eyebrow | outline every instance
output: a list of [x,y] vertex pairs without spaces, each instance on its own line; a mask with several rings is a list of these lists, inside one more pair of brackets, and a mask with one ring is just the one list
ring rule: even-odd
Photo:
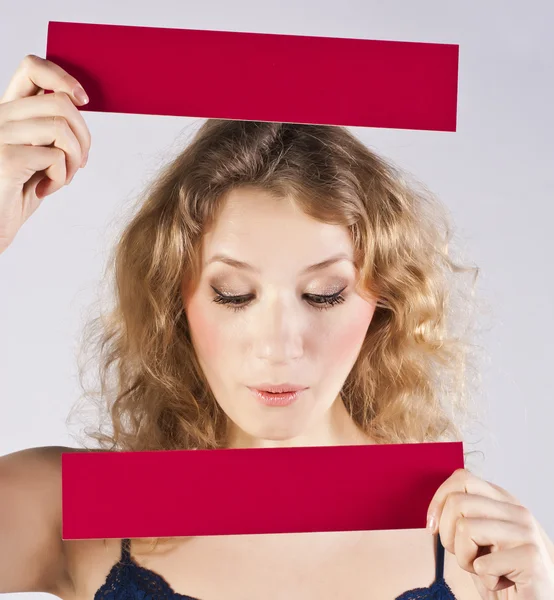
[[[221,262],[237,268],[260,274],[260,270],[253,266],[245,262],[235,259],[224,254],[215,254],[210,260],[206,262],[206,266],[215,262]],[[322,269],[342,260],[348,260],[353,263],[351,258],[345,253],[340,253],[318,263],[308,266],[301,271],[301,274],[311,273]]]

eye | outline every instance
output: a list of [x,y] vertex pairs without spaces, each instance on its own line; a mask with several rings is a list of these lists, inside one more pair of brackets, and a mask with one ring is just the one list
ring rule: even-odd
[[[325,310],[330,308],[335,305],[343,303],[346,299],[342,294],[346,288],[346,287],[336,293],[331,295],[324,295],[304,294],[311,306],[317,310]],[[213,300],[216,303],[225,305],[235,311],[243,310],[247,305],[253,296],[252,294],[240,296],[230,296],[219,293],[212,285],[212,289],[217,293]]]
[[306,297],[308,297],[313,307],[319,310],[325,310],[335,305],[343,303],[345,301],[345,297],[341,293],[345,290],[341,290],[341,291],[331,295],[315,295],[305,294]]

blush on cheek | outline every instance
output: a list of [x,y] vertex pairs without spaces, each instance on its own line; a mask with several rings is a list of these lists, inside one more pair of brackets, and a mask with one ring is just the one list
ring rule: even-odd
[[332,345],[334,357],[338,359],[351,359],[354,361],[360,350],[364,340],[374,312],[374,308],[363,301],[363,305],[354,307],[347,317],[341,324],[341,326],[333,336],[333,341]]
[[221,329],[217,325],[216,321],[208,315],[207,311],[201,309],[198,302],[193,298],[188,306],[187,313],[187,317],[193,342],[197,352],[200,358],[215,356],[217,352],[217,349],[221,347]]

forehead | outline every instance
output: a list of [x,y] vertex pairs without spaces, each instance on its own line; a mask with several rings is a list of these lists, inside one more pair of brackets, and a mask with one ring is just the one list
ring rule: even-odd
[[274,197],[265,191],[252,188],[233,189],[226,198],[216,222],[209,232],[203,238],[203,255],[206,262],[214,254],[221,252],[232,254],[234,258],[250,262],[256,262],[268,257],[297,258],[296,262],[315,258],[314,263],[332,253],[343,252],[352,257],[353,249],[349,231],[344,227],[320,222],[305,214],[291,199]]

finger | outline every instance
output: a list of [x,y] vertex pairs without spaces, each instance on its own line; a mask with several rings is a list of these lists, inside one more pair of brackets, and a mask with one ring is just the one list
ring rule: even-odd
[[524,507],[478,495],[456,492],[449,495],[442,510],[438,527],[443,545],[449,552],[454,552],[454,544],[459,518],[475,518],[492,519],[500,521],[513,522],[524,527],[527,533],[527,539],[534,539],[533,517]]
[[[79,142],[64,117],[37,117],[37,118],[20,121],[9,121],[0,126],[0,143],[10,145],[53,146],[63,151],[66,156],[66,184],[68,184],[80,167],[83,159]],[[46,154],[38,156],[46,158]],[[27,176],[21,184],[28,180]]]
[[473,566],[473,561],[483,553],[483,548],[487,548],[491,553],[531,543],[532,539],[527,528],[522,524],[496,519],[461,517],[457,522],[454,543],[454,553],[461,568],[472,573],[476,573]]
[[489,578],[495,577],[500,578],[505,578],[514,583],[520,592],[523,586],[538,585],[542,582],[548,582],[551,575],[544,551],[541,547],[535,544],[527,544],[504,550],[493,552],[479,557],[472,563],[476,573],[481,577],[485,576]]
[[[0,146],[0,181],[4,186],[11,185],[17,187],[24,184],[24,196],[30,187],[36,186],[36,194],[41,199],[64,186],[66,179],[65,154],[61,149],[39,146]],[[22,172],[20,181],[13,177],[13,173],[21,170],[20,164],[25,164],[27,168],[26,172]]]
[[35,95],[42,89],[57,92],[64,92],[73,98],[78,105],[87,104],[80,101],[76,94],[78,88],[83,88],[77,80],[58,65],[46,59],[33,55],[28,55],[23,59],[9,83],[4,95],[0,99],[0,104],[10,102],[22,98]]
[[512,497],[500,488],[476,476],[466,469],[458,469],[440,486],[434,495],[429,505],[428,512],[428,527],[431,533],[436,533],[441,514],[445,503],[449,495],[456,492],[469,494],[480,495],[494,500],[508,502],[515,504]]
[[22,98],[16,103],[11,103],[0,105],[0,123],[5,123],[9,121],[19,121],[44,117],[61,117],[65,118],[79,143],[81,151],[81,157],[80,166],[84,163],[90,149],[91,139],[90,132],[82,115],[64,92],[34,97]]

